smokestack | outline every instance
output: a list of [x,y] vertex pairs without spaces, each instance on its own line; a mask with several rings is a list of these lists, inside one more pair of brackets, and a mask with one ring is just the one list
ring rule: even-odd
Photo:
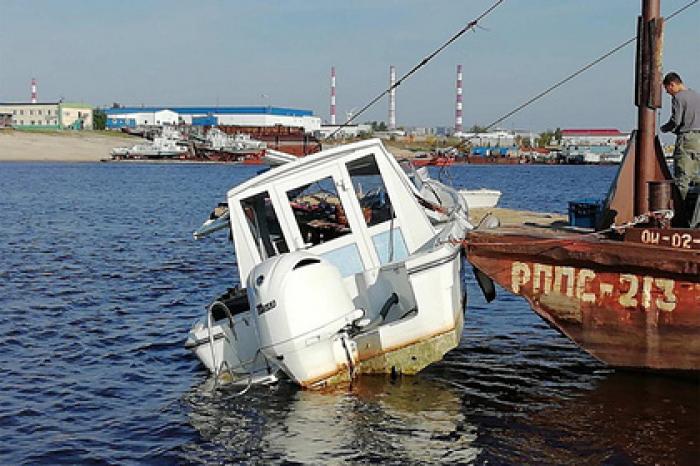
[[35,78],[32,78],[31,85],[31,103],[35,104],[36,102],[37,104],[37,83]]
[[391,89],[389,95],[389,111],[388,120],[389,118],[388,126],[389,130],[396,130],[396,118],[395,95],[395,90],[394,86],[396,81],[395,68],[393,65],[390,65],[390,75],[389,84]]
[[335,126],[336,122],[336,79],[335,68],[333,65],[331,68],[331,84],[330,107],[330,124]]
[[456,99],[455,122],[455,133],[461,133],[463,130],[463,97],[462,74],[462,65],[458,63],[457,68],[457,80],[456,84],[457,88]]

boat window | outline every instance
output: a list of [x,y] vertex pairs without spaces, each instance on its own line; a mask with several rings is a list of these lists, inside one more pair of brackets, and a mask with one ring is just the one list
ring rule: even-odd
[[268,192],[266,191],[242,200],[241,205],[257,247],[262,258],[265,259],[281,253],[290,252],[285,240],[276,214],[273,208],[271,200]]
[[330,176],[288,191],[287,196],[304,241],[308,246],[313,246],[350,234],[351,230],[337,191],[333,178]]
[[385,222],[395,216],[390,199],[377,165],[374,155],[369,155],[362,158],[352,161],[346,165],[366,222],[369,227]]

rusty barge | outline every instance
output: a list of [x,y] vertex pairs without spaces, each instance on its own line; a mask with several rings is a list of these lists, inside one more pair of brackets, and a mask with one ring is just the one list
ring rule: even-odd
[[[509,228],[478,229],[469,233],[463,243],[467,257],[476,270],[481,285],[490,286],[484,274],[510,292],[524,297],[539,316],[596,358],[611,366],[698,374],[700,370],[700,229],[687,227],[693,209],[682,203],[667,166],[656,133],[655,110],[661,107],[661,52],[663,21],[659,14],[660,0],[643,0],[637,35],[636,104],[638,108],[638,129],[631,137],[622,163],[606,199],[604,213],[593,230],[585,232],[534,224]],[[700,203],[695,201],[695,216]]]

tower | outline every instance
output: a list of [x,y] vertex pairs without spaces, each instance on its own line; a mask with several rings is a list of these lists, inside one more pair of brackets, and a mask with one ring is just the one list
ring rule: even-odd
[[37,104],[37,83],[35,78],[32,78],[31,85],[31,103],[35,104],[36,102]]
[[395,67],[392,65],[390,65],[390,73],[389,80],[390,90],[389,95],[388,130],[396,130],[396,113],[395,100],[396,96],[394,87],[396,79],[395,71]]
[[455,133],[461,133],[463,130],[463,102],[462,71],[462,64],[457,64],[456,99],[455,122]]
[[330,106],[330,124],[335,126],[336,122],[336,79],[335,68],[333,65],[331,68],[331,83]]

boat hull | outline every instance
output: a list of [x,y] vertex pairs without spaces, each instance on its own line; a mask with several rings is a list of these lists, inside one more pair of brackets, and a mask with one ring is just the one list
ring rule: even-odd
[[407,264],[406,271],[416,299],[417,311],[416,315],[398,320],[387,325],[381,326],[374,331],[359,335],[355,339],[359,354],[358,373],[365,374],[388,373],[415,374],[429,365],[442,359],[446,353],[458,346],[463,330],[466,295],[463,291],[461,280],[462,256],[451,246],[446,245],[430,254],[430,259],[420,264]]
[[700,371],[700,251],[670,249],[626,242],[602,240],[585,235],[507,234],[495,232],[476,232],[469,235],[466,244],[469,261],[507,290],[525,298],[536,313],[551,325],[599,360],[616,367],[679,371]]

